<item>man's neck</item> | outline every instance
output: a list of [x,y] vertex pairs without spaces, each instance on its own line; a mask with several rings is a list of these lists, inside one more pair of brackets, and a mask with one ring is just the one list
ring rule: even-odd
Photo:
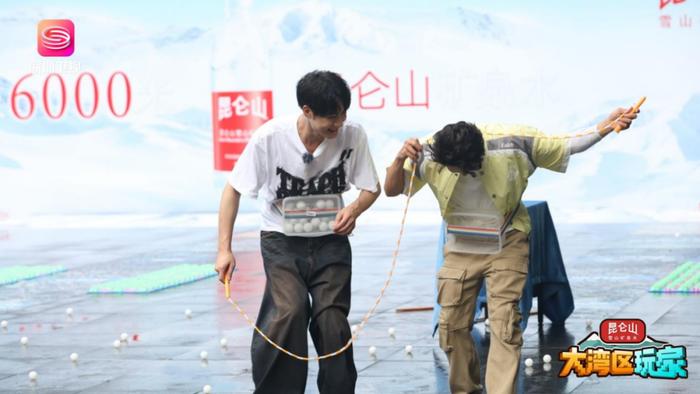
[[303,144],[306,148],[309,153],[313,153],[318,146],[323,142],[324,138],[320,135],[316,135],[311,128],[309,123],[305,116],[302,113],[297,120],[297,128],[298,134]]

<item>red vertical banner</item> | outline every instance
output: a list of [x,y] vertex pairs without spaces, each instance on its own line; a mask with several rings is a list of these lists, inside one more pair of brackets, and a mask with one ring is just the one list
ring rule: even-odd
[[272,96],[272,91],[240,91],[236,92],[212,92],[212,116],[213,132],[214,166],[215,170],[230,171],[240,156],[254,131],[273,117]]

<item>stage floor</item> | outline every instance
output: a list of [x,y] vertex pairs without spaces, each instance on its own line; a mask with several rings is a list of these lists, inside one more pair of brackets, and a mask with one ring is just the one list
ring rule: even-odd
[[[8,329],[0,332],[0,392],[116,393],[121,392],[201,392],[203,385],[211,385],[214,393],[244,393],[253,391],[249,348],[252,331],[224,297],[215,277],[148,295],[88,295],[89,286],[108,280],[139,274],[181,263],[214,263],[217,230],[213,227],[155,225],[149,228],[48,228],[8,227],[0,241],[0,266],[54,264],[66,266],[68,272],[0,287],[0,319],[9,321]],[[693,392],[700,384],[700,313],[700,294],[651,296],[646,289],[685,260],[700,261],[700,225],[619,224],[556,225],[577,308],[564,327],[553,327],[547,320],[539,329],[536,315],[530,316],[521,359],[532,358],[535,364],[529,374],[521,367],[518,381],[519,393]],[[432,312],[396,313],[396,308],[434,305],[434,265],[439,226],[409,223],[402,246],[397,271],[382,303],[355,345],[354,353],[358,374],[357,393],[449,393],[446,358],[432,335]],[[644,318],[650,337],[687,347],[689,378],[678,380],[644,379],[639,377],[559,378],[559,353],[587,336],[586,321],[592,320],[594,331],[604,317]],[[353,295],[350,323],[355,325],[374,302],[389,269],[399,225],[365,225],[358,226],[353,237]],[[233,295],[254,318],[264,286],[257,232],[243,226],[234,240],[239,270],[234,278]],[[490,337],[483,323],[475,324],[474,334],[483,367]],[[307,392],[316,393],[317,364],[310,362]],[[111,345],[123,331],[129,334],[129,343],[118,351]],[[546,353],[554,359],[548,372],[541,360]],[[32,370],[39,372],[37,382],[31,383],[27,374]],[[404,354],[404,345],[413,345],[412,357]],[[69,354],[79,353],[78,364],[70,363]],[[208,363],[199,359],[202,350],[208,351]],[[22,335],[29,338],[28,346],[19,345]],[[376,357],[369,356],[368,347],[377,347]],[[394,339],[386,333],[391,326],[397,331]],[[225,336],[229,345],[224,349],[218,343]],[[70,307],[75,311],[70,319],[64,311]],[[193,311],[190,320],[184,314],[185,308]]]

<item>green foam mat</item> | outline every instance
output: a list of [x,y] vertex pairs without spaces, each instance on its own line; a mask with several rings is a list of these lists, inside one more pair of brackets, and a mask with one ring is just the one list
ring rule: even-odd
[[213,268],[213,264],[180,264],[171,267],[147,273],[132,277],[115,280],[92,286],[89,290],[88,293],[107,294],[138,293],[150,293],[186,284],[217,275]]
[[650,287],[649,292],[658,293],[700,293],[700,263],[687,261],[679,266],[670,273]]
[[66,270],[63,266],[51,265],[38,265],[36,266],[18,266],[0,267],[0,285],[6,285],[15,283],[24,280],[31,280],[43,276],[61,272]]

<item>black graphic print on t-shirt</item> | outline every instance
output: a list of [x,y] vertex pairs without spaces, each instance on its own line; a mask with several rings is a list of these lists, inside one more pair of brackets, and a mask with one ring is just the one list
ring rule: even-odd
[[281,167],[277,167],[276,173],[280,178],[280,184],[276,192],[277,199],[282,199],[288,197],[323,194],[340,194],[347,188],[347,182],[345,168],[345,160],[350,158],[353,149],[346,149],[341,152],[339,164],[328,171],[322,173],[309,179],[308,182],[301,178],[293,176]]

